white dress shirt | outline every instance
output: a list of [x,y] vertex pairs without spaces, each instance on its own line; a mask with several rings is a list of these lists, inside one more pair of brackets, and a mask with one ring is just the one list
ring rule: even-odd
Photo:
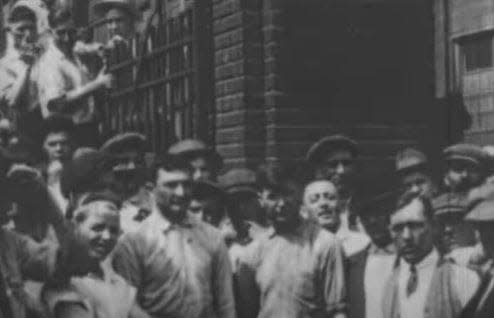
[[364,275],[364,280],[366,312],[366,318],[382,318],[382,299],[385,286],[388,279],[393,270],[393,266],[396,259],[396,255],[393,248],[379,248],[373,244],[369,250]]
[[[400,311],[400,318],[424,318],[424,310],[429,292],[430,285],[433,274],[439,260],[439,253],[434,249],[431,253],[422,260],[416,267],[418,279],[418,283],[417,288],[414,293],[407,297],[406,289],[410,274],[410,265],[402,259],[400,262],[399,287]],[[462,306],[464,307],[474,294],[479,286],[480,281],[478,276],[471,270],[459,266],[455,266],[453,276],[455,288]]]

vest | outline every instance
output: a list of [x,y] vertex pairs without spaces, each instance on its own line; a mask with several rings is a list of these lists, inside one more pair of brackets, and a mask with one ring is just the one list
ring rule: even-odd
[[[454,286],[452,277],[454,270],[454,264],[448,261],[443,260],[439,260],[436,268],[433,273],[424,310],[424,318],[456,318],[460,317],[462,310],[462,306]],[[392,274],[387,283],[383,298],[383,318],[400,318],[400,305],[398,285],[400,269],[397,262]]]

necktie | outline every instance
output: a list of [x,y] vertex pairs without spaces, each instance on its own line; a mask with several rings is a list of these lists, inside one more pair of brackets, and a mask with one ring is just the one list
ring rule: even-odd
[[410,267],[410,273],[409,278],[407,284],[406,292],[408,297],[416,291],[418,284],[418,276],[416,268],[414,264],[411,264]]

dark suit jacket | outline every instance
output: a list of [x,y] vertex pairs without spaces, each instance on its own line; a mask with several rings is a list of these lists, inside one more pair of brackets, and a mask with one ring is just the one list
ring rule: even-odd
[[366,264],[370,247],[367,248],[358,253],[353,255],[347,259],[346,273],[347,287],[348,318],[365,318],[366,305],[365,300],[365,295],[364,280]]
[[[493,279],[491,275],[487,275],[487,277],[484,277],[478,291],[464,310],[461,317],[464,318],[494,318],[494,289],[488,290],[490,283]],[[479,306],[482,299],[483,299],[486,292],[490,293],[487,296],[486,301],[483,302],[482,306]]]

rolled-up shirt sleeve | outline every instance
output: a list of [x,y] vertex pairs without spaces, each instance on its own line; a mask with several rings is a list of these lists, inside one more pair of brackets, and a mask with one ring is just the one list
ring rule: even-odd
[[320,267],[320,280],[323,284],[324,299],[326,304],[326,310],[329,315],[339,312],[345,311],[346,307],[346,292],[344,266],[344,258],[341,244],[335,240],[333,244],[327,246],[325,250],[323,250]]
[[233,276],[229,257],[226,245],[221,240],[218,244],[218,249],[215,256],[215,264],[213,266],[214,273],[213,274],[213,291],[215,294],[214,301],[219,318],[235,318],[235,304],[233,290]]

